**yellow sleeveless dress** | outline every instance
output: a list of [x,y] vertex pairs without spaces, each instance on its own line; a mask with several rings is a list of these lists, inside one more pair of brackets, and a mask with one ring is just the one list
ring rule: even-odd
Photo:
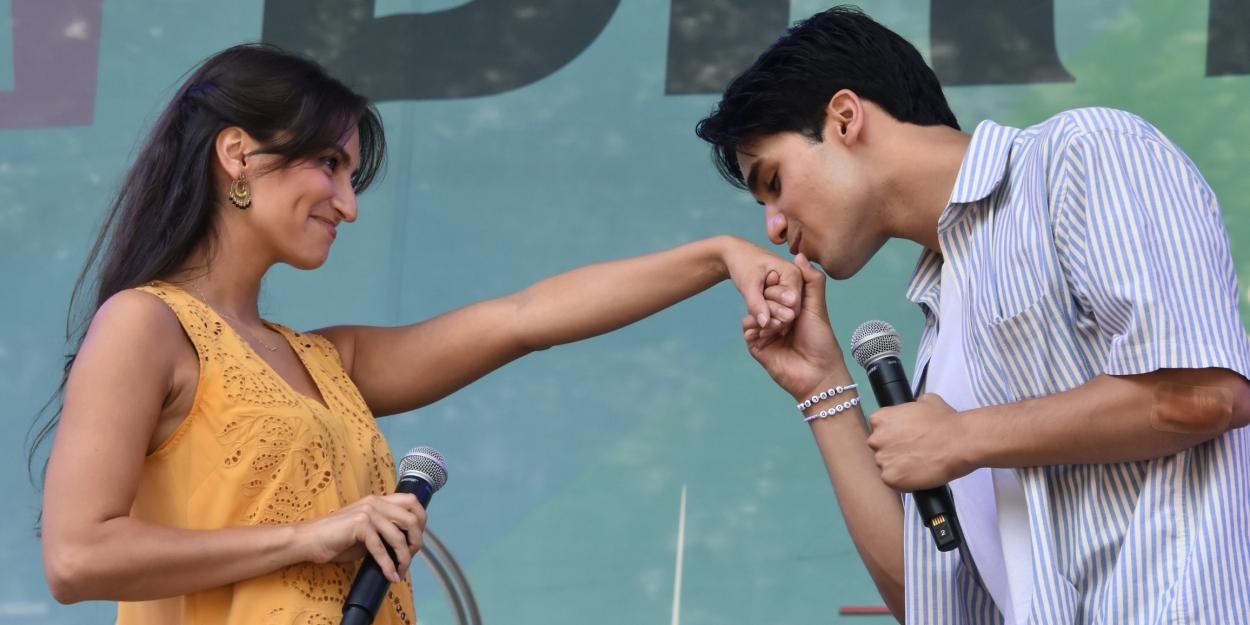
[[[383,495],[393,491],[396,481],[393,459],[369,409],[343,369],[335,347],[325,338],[266,323],[285,337],[311,375],[329,408],[296,392],[215,312],[177,286],[159,282],[138,289],[159,296],[175,312],[198,354],[200,369],[195,401],[184,423],[155,451],[146,458],[131,517],[186,529],[216,529],[234,526],[296,522],[324,516],[368,494]],[[118,625],[318,625],[339,623],[343,601],[360,563],[303,563],[230,585],[163,600],[119,603]],[[392,587],[375,623],[389,625],[412,624],[415,619],[410,581]]]

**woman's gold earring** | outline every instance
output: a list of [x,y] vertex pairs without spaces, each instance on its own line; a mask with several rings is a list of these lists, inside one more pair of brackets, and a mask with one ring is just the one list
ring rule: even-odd
[[240,209],[245,209],[249,207],[251,203],[250,189],[246,181],[244,172],[240,172],[239,178],[231,183],[230,190],[230,199],[235,206]]

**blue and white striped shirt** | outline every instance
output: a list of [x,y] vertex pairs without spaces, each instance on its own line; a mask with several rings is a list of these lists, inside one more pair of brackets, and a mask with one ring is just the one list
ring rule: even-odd
[[[1228,368],[1250,378],[1250,343],[1239,319],[1237,278],[1217,200],[1191,161],[1158,130],[1134,115],[1109,109],[1072,110],[1023,131],[983,121],[974,132],[949,203],[938,224],[944,257],[928,250],[922,254],[907,293],[927,315],[916,371],[925,371],[936,338],[942,262],[950,262],[963,293],[963,344],[971,387],[978,405],[994,405],[1071,390],[1099,374],[1132,375],[1167,368]],[[1095,624],[1250,623],[1250,430],[1242,428],[1170,457],[1118,464],[1045,466],[1017,470],[1028,504],[1033,555],[1033,587],[1028,624]],[[960,563],[958,552],[939,554],[918,519],[909,496],[905,528],[907,619],[909,623],[996,624],[1004,622],[987,591]]]

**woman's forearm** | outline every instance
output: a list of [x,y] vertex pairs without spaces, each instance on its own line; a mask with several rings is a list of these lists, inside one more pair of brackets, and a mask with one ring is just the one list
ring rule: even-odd
[[55,598],[62,603],[92,600],[139,601],[171,597],[216,587],[265,574],[286,566],[308,560],[307,550],[297,538],[298,528],[295,524],[253,526],[208,530],[187,530],[158,525],[127,517],[118,517],[96,525],[93,529],[74,537],[44,536],[44,561],[50,588]]
[[500,367],[531,352],[604,334],[635,322],[705,290],[725,279],[732,279],[752,312],[776,329],[793,320],[803,284],[796,267],[759,246],[731,236],[719,236],[648,255],[590,265],[548,278],[512,295],[473,304],[420,323],[396,328],[343,326],[316,331],[336,344],[346,369],[376,416],[393,414],[425,406],[448,395]]
[[730,237],[718,237],[694,242],[661,252],[582,267],[541,281],[507,298],[515,307],[515,324],[517,334],[528,348],[538,350],[603,334],[635,322],[705,290],[729,277],[723,258],[727,247],[736,243]]

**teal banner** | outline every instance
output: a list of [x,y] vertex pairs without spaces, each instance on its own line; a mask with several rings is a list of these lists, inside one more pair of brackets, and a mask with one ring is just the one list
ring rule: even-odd
[[[186,2],[147,0],[0,0],[0,425],[0,499],[0,623],[108,624],[116,617],[112,602],[57,605],[44,582],[36,525],[41,501],[36,482],[48,448],[36,450],[33,486],[26,465],[29,427],[60,381],[69,297],[95,231],[146,131],[192,66],[236,42],[266,40],[310,55],[380,103],[391,154],[384,180],[360,198],[360,220],[342,226],[327,265],[310,273],[279,266],[267,277],[261,302],[265,318],[302,330],[342,323],[395,325],[415,322],[473,302],[514,292],[542,278],[580,265],[656,251],[724,232],[767,244],[761,207],[719,179],[693,125],[716,104],[721,87],[794,22],[831,5],[813,0],[300,0]],[[450,481],[431,506],[429,524],[464,567],[486,623],[517,625],[893,622],[890,616],[841,616],[841,607],[883,605],[849,538],[816,448],[792,401],[752,360],[741,341],[742,302],[731,286],[724,284],[620,332],[526,357],[430,407],[379,421],[395,452],[431,445],[448,458]],[[862,9],[916,44],[936,71],[965,132],[985,118],[1023,128],[1075,107],[1108,106],[1135,112],[1162,130],[1191,157],[1219,197],[1239,271],[1250,272],[1250,9],[1232,0],[864,0]],[[833,327],[844,343],[862,320],[887,319],[903,334],[905,363],[913,359],[924,317],[902,294],[921,249],[910,242],[891,242],[856,278],[829,285]],[[454,614],[434,576],[413,565],[418,616],[424,624],[451,625]]]

